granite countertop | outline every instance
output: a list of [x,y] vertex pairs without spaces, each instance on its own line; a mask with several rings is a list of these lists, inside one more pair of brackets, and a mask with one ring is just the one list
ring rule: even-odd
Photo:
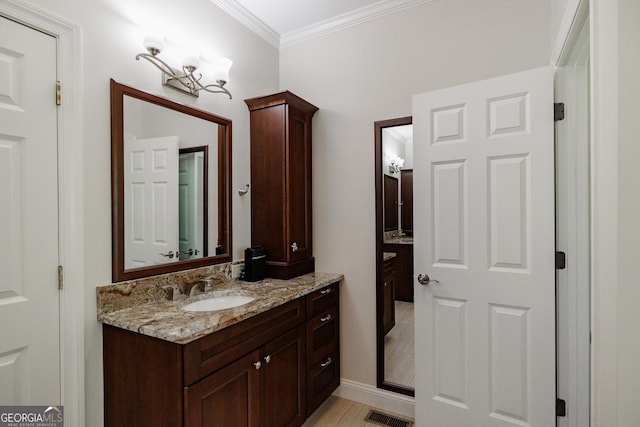
[[391,259],[396,257],[398,255],[394,252],[383,252],[383,261],[387,261]]
[[[185,344],[248,318],[342,280],[344,275],[325,273],[311,273],[288,280],[266,279],[256,282],[249,282],[238,280],[227,280],[212,284],[212,291],[175,301],[163,299],[118,309],[113,300],[119,298],[126,298],[132,293],[131,284],[120,285],[115,284],[97,288],[98,310],[98,320],[106,324],[180,344]],[[244,305],[228,309],[205,312],[190,312],[180,309],[185,305],[195,301],[209,298],[214,295],[223,295],[233,293],[255,296],[255,300]]]
[[386,244],[413,244],[415,239],[411,236],[402,236],[404,237],[386,238],[384,239],[383,243]]

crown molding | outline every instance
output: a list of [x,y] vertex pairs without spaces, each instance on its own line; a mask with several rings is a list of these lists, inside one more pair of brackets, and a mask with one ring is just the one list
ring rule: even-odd
[[370,5],[308,26],[301,29],[280,35],[235,0],[210,0],[227,13],[273,46],[280,49],[304,42],[312,39],[384,16],[425,3],[432,0],[382,0]]
[[414,7],[432,0],[382,0],[374,4],[357,9],[300,29],[292,32],[286,33],[280,36],[280,48],[285,48],[291,46],[337,31],[347,28],[410,8]]
[[235,0],[211,0],[211,2],[215,4],[232,17],[269,43],[275,47],[280,49],[280,35],[250,12]]

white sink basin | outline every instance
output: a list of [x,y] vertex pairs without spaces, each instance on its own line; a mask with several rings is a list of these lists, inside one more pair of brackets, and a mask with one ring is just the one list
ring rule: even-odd
[[200,300],[186,305],[182,307],[182,310],[199,312],[204,311],[213,311],[231,308],[243,305],[253,301],[255,297],[244,295],[227,295],[225,296],[215,296],[211,298]]

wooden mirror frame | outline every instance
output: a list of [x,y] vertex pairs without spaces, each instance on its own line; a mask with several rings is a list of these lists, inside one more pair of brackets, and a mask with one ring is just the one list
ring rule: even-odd
[[374,122],[375,181],[376,223],[376,257],[375,261],[376,269],[376,345],[377,373],[377,387],[386,390],[411,396],[415,396],[415,389],[411,387],[386,381],[385,376],[384,335],[384,324],[383,317],[384,305],[383,261],[383,243],[384,223],[383,207],[384,203],[383,196],[383,172],[382,167],[383,159],[382,144],[383,140],[382,135],[383,129],[389,127],[393,127],[412,124],[412,116]]
[[[112,215],[112,282],[118,282],[228,262],[232,260],[231,175],[231,151],[232,121],[226,118],[121,84],[111,79],[111,181]],[[196,259],[171,262],[165,264],[129,269],[125,269],[124,245],[124,117],[124,95],[218,124],[218,219],[219,229],[218,244],[224,247],[223,254]]]

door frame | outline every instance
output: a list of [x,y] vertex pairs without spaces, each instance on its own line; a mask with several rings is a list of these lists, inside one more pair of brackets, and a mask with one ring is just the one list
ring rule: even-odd
[[[558,321],[562,316],[566,321],[558,324],[557,334],[558,338],[557,388],[558,398],[567,400],[567,414],[565,418],[558,418],[557,425],[561,427],[584,426],[590,422],[594,383],[592,379],[592,356],[590,342],[592,323],[593,272],[595,243],[594,226],[596,221],[594,206],[594,139],[593,128],[595,108],[593,86],[593,66],[590,37],[592,25],[589,0],[569,0],[560,24],[550,63],[559,69],[556,71],[554,96],[561,96],[567,99],[556,98],[556,102],[566,102],[567,124],[556,124],[556,144],[585,136],[589,138],[587,153],[572,152],[572,161],[562,164],[556,162],[556,175],[562,174],[568,177],[566,209],[576,214],[584,210],[584,204],[588,204],[587,219],[566,223],[566,229],[557,229],[563,226],[556,215],[557,230],[556,234],[557,250],[567,251],[567,271],[558,270],[557,285],[562,288],[557,291],[557,303]],[[587,122],[575,112],[578,101],[587,96],[589,114]],[[586,86],[592,96],[583,92]],[[579,67],[585,63],[586,56],[587,67]]]
[[60,322],[61,403],[65,408],[65,424],[71,426],[84,426],[85,395],[84,362],[84,296],[83,191],[82,103],[81,94],[82,87],[81,70],[81,26],[21,0],[11,0],[0,3],[0,15],[56,38],[57,77],[62,86],[62,102],[57,111],[58,138],[59,265],[64,266],[64,288],[59,292]]

